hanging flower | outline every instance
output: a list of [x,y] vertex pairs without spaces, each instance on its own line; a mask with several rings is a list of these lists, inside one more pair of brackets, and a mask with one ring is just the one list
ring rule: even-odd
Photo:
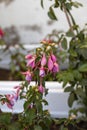
[[45,75],[45,71],[44,67],[41,67],[39,72],[39,76],[42,77],[46,76]]
[[35,59],[37,58],[33,57],[32,58],[28,60],[27,65],[28,66],[32,68],[32,70],[35,66]]
[[43,86],[41,84],[38,88],[38,91],[43,94],[45,90]]
[[0,37],[1,39],[4,35],[4,33],[2,29],[0,27]]
[[17,102],[20,92],[20,86],[16,86],[13,88],[17,90],[16,91],[14,95],[14,98]]
[[4,103],[6,103],[8,108],[13,109],[14,104],[15,100],[13,93],[12,95],[8,94],[6,95],[5,95],[7,100],[8,101]]
[[49,57],[48,62],[48,69],[51,71],[53,68],[53,62],[51,58],[52,57]]
[[30,54],[29,54],[25,56],[25,59],[30,59],[34,56]]
[[46,76],[45,75],[45,71],[44,67],[41,67],[39,72],[39,76],[42,77]]
[[27,72],[23,72],[21,73],[25,75],[25,78],[29,83],[32,79],[32,73],[29,71],[25,71]]
[[52,61],[55,62],[57,61],[56,57],[53,53],[51,56]]
[[41,60],[41,66],[45,66],[46,64],[46,57],[44,53],[43,56]]
[[55,72],[59,72],[59,65],[55,62],[53,66],[52,72],[57,73]]

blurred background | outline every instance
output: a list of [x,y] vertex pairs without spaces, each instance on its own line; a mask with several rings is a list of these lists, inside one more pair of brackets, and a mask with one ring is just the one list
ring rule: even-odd
[[[3,39],[0,43],[0,80],[20,80],[23,78],[17,78],[21,75],[17,72],[23,70],[25,70],[24,66],[25,66],[24,58],[25,54],[26,54],[36,47],[40,46],[39,42],[43,39],[49,34],[56,31],[60,32],[63,31],[67,31],[68,27],[68,25],[66,19],[65,14],[60,11],[61,10],[56,9],[56,14],[58,18],[58,21],[54,21],[50,20],[47,14],[50,3],[50,1],[44,0],[44,8],[43,10],[40,4],[40,0],[0,0],[0,26],[3,30],[5,35]],[[87,10],[87,1],[85,0],[79,0],[77,1],[83,4],[83,7],[78,8],[77,10],[75,7],[73,11],[72,9],[72,13],[77,23],[78,24],[79,24],[82,29],[87,21],[87,16],[85,13]],[[65,64],[63,67],[66,66]],[[3,41],[4,39],[4,43]]]

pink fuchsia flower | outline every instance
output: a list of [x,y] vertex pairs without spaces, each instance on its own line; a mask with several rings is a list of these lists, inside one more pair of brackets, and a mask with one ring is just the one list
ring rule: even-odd
[[53,62],[51,58],[52,57],[49,57],[48,62],[48,69],[51,71],[53,68]]
[[44,53],[43,56],[41,60],[41,66],[45,66],[46,64],[46,57]]
[[15,98],[14,100],[14,95],[12,94],[13,95],[7,94],[6,96],[7,102],[6,103],[8,107],[8,108],[13,109]]
[[39,72],[39,76],[42,77],[46,76],[45,75],[45,71],[44,67],[41,67]]
[[52,72],[54,73],[59,72],[59,65],[55,62],[53,66]]
[[41,85],[39,86],[38,87],[38,91],[43,94],[45,90],[43,86]]
[[31,67],[33,69],[35,66],[35,59],[37,58],[33,57],[29,59],[27,63],[27,66]]
[[1,39],[4,35],[4,33],[2,29],[0,27],[0,37]]
[[25,56],[25,59],[30,59],[34,56],[30,54],[29,54]]
[[57,61],[56,57],[53,53],[51,56],[52,61],[55,62]]
[[17,102],[19,95],[21,86],[20,88],[20,86],[16,86],[13,88],[17,90],[16,91],[14,95],[14,98]]
[[32,75],[30,71],[25,71],[27,72],[23,72],[21,73],[25,75],[25,78],[29,83],[32,79]]

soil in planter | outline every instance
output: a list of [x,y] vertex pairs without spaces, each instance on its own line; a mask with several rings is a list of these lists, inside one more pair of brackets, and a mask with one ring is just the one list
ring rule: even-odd
[[10,78],[10,71],[5,69],[0,69],[0,80],[9,80]]
[[[68,123],[66,126],[65,122],[60,124],[58,124],[52,123],[50,130],[87,130],[87,121],[80,121],[79,123],[75,123],[78,121],[74,121],[74,124]],[[62,119],[57,119],[60,120]],[[67,119],[66,118],[66,120],[67,120]]]
[[[81,121],[78,123],[77,124],[75,120],[74,123],[75,124],[67,123],[69,124],[64,123],[68,120],[66,119],[64,119],[64,122],[57,124],[55,123],[54,119],[53,119],[50,129],[51,130],[87,130],[87,121]],[[8,130],[8,128],[6,128],[6,126],[7,122],[9,126],[13,124],[14,127],[15,123],[17,124],[18,118],[18,114],[14,114],[14,115],[10,113],[4,113],[0,112],[0,130],[3,128],[3,130]],[[62,119],[58,119],[59,123]]]

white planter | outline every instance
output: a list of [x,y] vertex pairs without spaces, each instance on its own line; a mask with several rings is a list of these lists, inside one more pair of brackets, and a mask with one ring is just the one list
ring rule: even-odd
[[[48,94],[46,97],[47,100],[49,105],[46,107],[43,108],[47,108],[49,110],[52,117],[59,117],[57,118],[61,117],[59,118],[63,117],[67,117],[68,115],[69,110],[70,108],[68,106],[67,101],[68,97],[68,93],[64,93],[63,89],[62,88],[62,82],[61,84],[57,82],[46,82],[46,87],[49,89]],[[14,89],[12,88],[15,86],[20,84],[20,82],[12,81],[3,81],[5,82],[0,82],[0,94],[3,94],[12,93]],[[18,113],[23,111],[23,102],[25,101],[21,100],[18,100],[14,107],[13,111],[14,113]],[[5,112],[13,112],[9,109],[8,109],[6,105],[0,105],[1,110]],[[34,84],[34,82],[31,82],[31,84]]]

